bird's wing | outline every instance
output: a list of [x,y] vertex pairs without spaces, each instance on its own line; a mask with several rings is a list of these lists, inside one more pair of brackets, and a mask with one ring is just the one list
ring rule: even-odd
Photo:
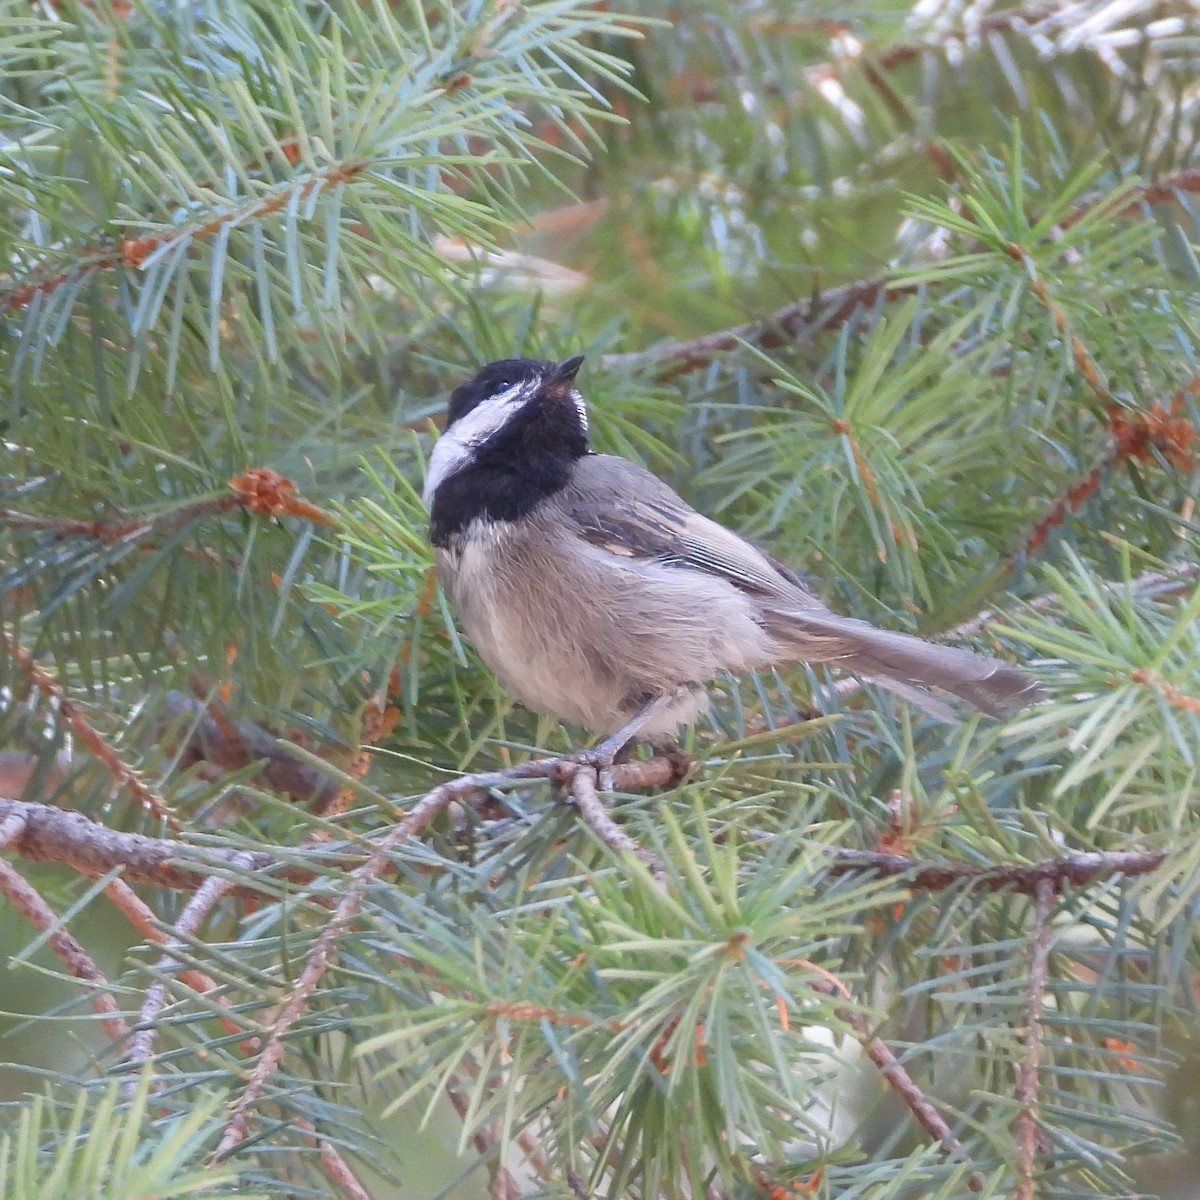
[[653,561],[663,565],[702,571],[726,580],[744,592],[796,600],[808,595],[799,579],[743,538],[696,512],[660,479],[636,464],[615,456],[590,455],[577,462],[572,482],[562,500],[582,539],[617,556]]

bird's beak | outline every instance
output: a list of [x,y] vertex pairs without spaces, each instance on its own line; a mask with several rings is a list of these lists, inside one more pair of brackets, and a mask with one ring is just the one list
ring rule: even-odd
[[552,371],[550,379],[553,382],[573,381],[586,356],[580,355],[559,363]]

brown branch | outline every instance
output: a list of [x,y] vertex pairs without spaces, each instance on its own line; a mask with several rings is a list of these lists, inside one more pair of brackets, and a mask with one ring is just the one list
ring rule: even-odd
[[884,878],[902,878],[905,886],[911,890],[938,891],[962,885],[989,891],[1010,890],[1022,893],[1036,893],[1043,882],[1049,882],[1057,892],[1066,886],[1084,886],[1120,875],[1137,876],[1151,873],[1162,865],[1166,858],[1166,851],[1069,851],[1057,857],[1028,864],[1013,863],[988,865],[957,863],[932,863],[888,853],[828,848],[833,860],[827,868],[833,875],[860,872]]
[[140,268],[150,256],[166,247],[199,241],[214,236],[227,227],[239,227],[282,211],[297,194],[301,200],[320,188],[352,180],[369,165],[365,160],[351,159],[333,165],[302,180],[292,180],[255,200],[226,210],[202,222],[178,226],[172,230],[135,237],[126,237],[116,243],[79,248],[72,262],[62,267],[47,267],[44,263],[24,276],[9,279],[0,292],[0,312],[8,312],[25,307],[37,297],[52,293],[93,273],[123,266],[132,270]]
[[[918,288],[900,278],[878,276],[831,287],[810,299],[791,302],[764,318],[683,341],[662,343],[637,351],[601,356],[604,369],[622,372],[644,372],[660,383],[705,368],[723,353],[736,349],[744,341],[767,350],[812,338],[822,332],[839,327],[854,319],[863,309],[886,300],[913,294]],[[1116,215],[1122,217],[1139,216],[1143,204],[1159,204],[1175,198],[1180,192],[1200,193],[1200,167],[1153,180],[1136,190]],[[1065,313],[1052,302],[1045,284],[1034,270],[1034,291],[1053,316],[1057,329],[1067,337],[1076,361],[1093,387],[1107,403],[1111,401],[1096,364],[1086,347],[1067,332]],[[1095,200],[1080,204],[1058,227],[1067,228],[1081,221],[1095,206]],[[1005,248],[1009,256],[1027,267],[1029,260],[1025,249],[1015,244]],[[998,14],[996,20],[1007,21],[1014,14]],[[877,58],[873,61],[886,67],[890,64]]]
[[[839,1010],[838,1015],[854,1028],[864,1052],[925,1132],[938,1143],[946,1157],[969,1166],[971,1162],[964,1149],[941,1114],[916,1083],[891,1049],[875,1034],[868,1030],[864,1015],[856,1010]],[[967,1179],[968,1188],[973,1191],[982,1191],[983,1179],[973,1172]]]
[[149,533],[170,534],[192,522],[240,507],[257,515],[274,517],[291,516],[328,526],[333,519],[323,510],[299,497],[296,483],[268,467],[251,467],[227,481],[232,494],[212,496],[153,513],[134,516],[118,515],[89,519],[54,516],[0,506],[0,524],[20,529],[40,530],[55,533],[59,538],[86,537],[108,544],[142,537]]
[[388,833],[365,861],[351,872],[347,889],[306,957],[304,967],[274,1021],[256,1065],[238,1101],[213,1156],[214,1161],[225,1157],[247,1136],[252,1112],[285,1051],[284,1039],[303,1012],[331,962],[339,934],[357,915],[368,887],[388,866],[390,854],[408,839],[422,832],[435,817],[452,803],[481,789],[520,779],[543,778],[560,760],[526,762],[501,773],[468,776],[438,786],[419,800],[408,816]]
[[[88,999],[95,1012],[99,1015],[102,1027],[113,1042],[120,1043],[129,1036],[129,1028],[112,994],[111,986],[92,958],[74,936],[59,924],[58,917],[38,892],[4,859],[0,858],[0,892],[33,927],[46,936],[47,944],[71,974],[87,985]],[[20,814],[9,813],[0,818],[0,849],[6,848],[20,837]]]
[[234,508],[240,503],[239,497],[231,495],[206,498],[158,513],[138,516],[113,516],[91,520],[47,515],[10,508],[0,508],[0,523],[20,529],[42,530],[55,533],[59,538],[86,537],[108,544],[141,537],[150,532],[170,533],[194,520]]
[[305,1118],[296,1118],[296,1125],[310,1134],[309,1142],[318,1148],[321,1165],[327,1177],[347,1200],[371,1200],[370,1194],[354,1173],[340,1153],[329,1141],[319,1136],[313,1123]]
[[159,793],[144,783],[137,771],[126,763],[79,711],[60,683],[35,661],[31,653],[12,639],[4,630],[0,629],[0,647],[13,658],[37,691],[57,708],[58,713],[88,750],[99,760],[112,776],[115,784],[114,791],[121,787],[127,788],[143,807],[171,827],[178,828],[177,818]]
[[[168,936],[161,927],[157,916],[123,879],[114,879],[105,887],[105,894],[110,900],[126,917],[137,931],[148,940],[160,944],[168,941]],[[208,994],[220,1008],[229,1008],[227,996],[216,994],[217,984],[211,976],[195,968],[189,968],[178,972],[178,978],[199,993]],[[234,1036],[244,1033],[243,1027],[226,1016],[219,1019],[226,1032]],[[258,1048],[254,1038],[247,1038],[244,1047],[247,1053],[254,1053]]]
[[569,790],[583,820],[605,846],[616,853],[629,853],[648,867],[655,878],[663,886],[666,882],[666,874],[664,866],[657,856],[642,847],[616,824],[599,795],[597,788],[597,776],[595,770],[586,766],[576,766],[569,774]]
[[[475,1130],[471,1136],[472,1144],[482,1160],[493,1162],[492,1181],[489,1193],[490,1200],[517,1200],[521,1193],[516,1180],[501,1159],[499,1141],[499,1122],[492,1122],[488,1127]],[[445,1088],[447,1097],[458,1116],[464,1120],[468,1114],[470,1106],[468,1097],[463,1093],[461,1080],[455,1075],[450,1075]]]
[[1055,890],[1051,880],[1042,879],[1034,892],[1035,906],[1032,945],[1030,959],[1030,985],[1025,1033],[1025,1054],[1020,1066],[1015,1092],[1019,1108],[1016,1122],[1018,1150],[1017,1184],[1013,1200],[1035,1200],[1035,1189],[1038,1118],[1038,1092],[1042,1009],[1044,1003],[1052,932],[1051,919]]
[[[1117,215],[1128,218],[1140,217],[1144,205],[1157,205],[1177,201],[1180,195],[1200,193],[1200,169],[1192,168],[1154,180],[1137,189],[1132,198],[1119,211]],[[1093,211],[1097,202],[1088,202],[1078,206],[1061,224],[1061,228],[1070,228],[1084,219]]]
[[[1176,391],[1167,407],[1154,401],[1146,411],[1123,408],[1111,401],[1105,409],[1112,445],[1086,476],[1072,485],[1037,522],[1023,544],[1021,555],[1027,556],[1041,549],[1053,528],[1063,524],[1069,514],[1077,511],[1100,490],[1107,478],[1124,463],[1162,461],[1181,471],[1190,471],[1195,462],[1194,444],[1198,433],[1188,414],[1189,403],[1200,391],[1200,373]],[[1085,378],[1101,400],[1108,394],[1101,390],[1096,369],[1090,355],[1077,339],[1071,339],[1077,348],[1076,358],[1085,364]],[[1006,563],[1011,566],[1016,556],[1010,555]],[[1057,327],[1061,312],[1055,308]]]
[[[922,1129],[937,1142],[947,1157],[970,1166],[971,1162],[962,1145],[931,1101],[925,1095],[888,1046],[873,1032],[868,1029],[865,1015],[855,1008],[838,1007],[834,1014],[852,1029],[864,1052],[888,1084],[903,1102]],[[821,977],[810,982],[813,990],[822,994],[851,1000],[850,991],[841,979],[813,963],[805,963]],[[968,1180],[970,1190],[982,1190],[982,1180],[973,1174]]]
[[[79,813],[47,805],[0,798],[0,819],[15,813],[23,818],[23,828],[7,849],[29,860],[62,863],[89,877],[98,877],[118,867],[127,883],[146,884],[188,891],[197,890],[214,871],[231,868],[239,851],[198,847],[177,839],[155,837],[110,829]],[[268,850],[251,855],[251,870],[259,874],[280,867],[276,855]],[[237,895],[270,895],[269,889],[238,888]],[[273,876],[279,879],[293,878],[286,869]]]
[[644,371],[660,382],[707,367],[720,353],[735,349],[743,341],[768,350],[799,340],[810,338],[825,330],[845,324],[862,310],[882,300],[915,292],[917,286],[881,276],[830,288],[809,300],[797,301],[782,307],[766,318],[685,341],[666,343],[642,351],[602,356],[604,369],[616,371]]
[[320,1162],[327,1177],[348,1200],[371,1200],[371,1195],[355,1175],[338,1150],[328,1140],[320,1139],[319,1144]]
[[[252,852],[193,845],[184,841],[113,830],[77,812],[41,804],[0,798],[0,822],[14,815],[22,824],[7,849],[33,861],[59,862],[93,878],[119,867],[126,881],[189,891],[197,890],[214,871],[234,871],[240,855],[246,854],[247,875],[268,876],[277,883],[303,884],[312,880],[315,870],[283,860],[270,848]],[[565,757],[534,760],[494,773],[467,776],[447,786],[461,787],[461,799],[528,781],[555,778],[566,766],[572,769],[578,765]],[[625,791],[669,786],[678,780],[678,764],[666,757],[621,764],[613,768],[614,786]],[[350,868],[362,862],[361,847],[317,846],[293,853],[317,867],[341,863]],[[239,881],[230,894],[244,897],[273,896],[273,887]]]
[[164,708],[172,724],[186,726],[186,741],[178,753],[181,768],[198,763],[213,764],[225,771],[238,771],[256,761],[261,764],[256,784],[301,802],[309,803],[317,815],[328,816],[327,808],[339,795],[341,784],[313,763],[291,752],[271,731],[252,721],[228,716],[216,705],[208,705],[173,690],[165,697]]
[[[350,867],[363,863],[360,847],[320,846],[293,852],[292,857],[312,862],[313,868],[282,860],[271,848],[253,852],[192,845],[180,840],[112,830],[78,813],[50,806],[0,798],[0,823],[16,817],[21,826],[5,848],[26,859],[61,863],[94,878],[118,867],[123,870],[125,881],[191,891],[197,890],[214,871],[234,870],[243,855],[246,874],[299,884],[311,881],[316,868],[339,864]],[[904,877],[907,888],[934,891],[964,884],[989,890],[1033,891],[1041,878],[1049,878],[1060,886],[1082,886],[1118,875],[1143,875],[1158,869],[1166,859],[1166,851],[1072,851],[1042,862],[987,865],[928,861],[869,851],[831,848],[830,873],[864,872],[887,878]],[[463,798],[492,788],[509,787],[523,781],[549,778],[576,764],[566,759],[535,760],[491,775],[468,776],[442,787],[462,787],[454,798]],[[674,764],[664,758],[615,766],[613,783],[621,790],[669,786],[677,778]],[[240,881],[229,894],[247,897],[274,895],[273,888]]]
[[[207,915],[233,887],[233,881],[212,875],[194,894],[175,923],[173,936],[165,944],[165,952],[156,967],[159,974],[168,975],[180,966],[177,955],[186,944],[186,938],[193,936]],[[166,979],[161,979],[154,982],[147,992],[142,1005],[135,1033],[131,1043],[129,1058],[132,1065],[140,1067],[150,1060],[156,1033],[155,1022],[166,1002],[168,991]],[[246,869],[248,855],[244,855],[232,865],[240,869]]]

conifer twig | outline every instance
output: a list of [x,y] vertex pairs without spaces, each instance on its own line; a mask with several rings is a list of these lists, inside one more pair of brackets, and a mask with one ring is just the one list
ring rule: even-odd
[[317,190],[348,182],[361,174],[368,165],[366,160],[353,158],[288,181],[264,194],[239,204],[230,203],[225,209],[199,222],[182,222],[174,228],[139,236],[130,236],[114,242],[77,248],[72,258],[61,264],[41,263],[28,273],[10,278],[0,290],[0,313],[22,309],[38,297],[47,295],[97,272],[118,268],[139,269],[152,254],[174,245],[189,244],[218,235],[226,228],[239,228],[282,211],[291,203],[304,199]]
[[[882,1039],[868,1029],[864,1015],[856,1010],[845,1009],[838,1013],[854,1029],[865,1054],[878,1070],[885,1081],[906,1106],[920,1127],[938,1143],[946,1157],[969,1166],[971,1162],[963,1146],[940,1113]],[[982,1191],[982,1179],[973,1172],[968,1178],[967,1185],[971,1191]]]
[[[183,841],[112,830],[78,813],[46,805],[0,798],[0,823],[14,817],[21,823],[4,848],[29,860],[58,862],[92,878],[122,867],[126,881],[190,891],[200,888],[213,871],[230,870],[243,854],[246,873],[297,884],[311,881],[315,870],[296,864],[308,858],[315,866],[343,865],[348,868],[363,863],[359,847],[319,846],[291,852],[286,863],[269,847],[254,852],[198,846]],[[916,859],[898,855],[836,847],[827,849],[830,860],[825,869],[838,874],[857,872],[891,878],[902,877],[910,890],[938,891],[961,885],[993,890],[1032,892],[1043,877],[1059,886],[1083,886],[1118,875],[1135,876],[1155,872],[1166,861],[1166,850],[1068,851],[1040,862],[980,864]],[[462,786],[454,798],[462,798],[480,790],[548,776],[559,770],[564,759],[547,759],[519,765],[507,772],[465,777],[443,787]],[[674,777],[674,766],[663,758],[614,767],[614,783],[620,790],[665,785]],[[239,880],[229,894],[247,897],[273,895],[272,889]]]
[[1048,881],[1056,891],[1068,885],[1082,886],[1116,876],[1134,876],[1150,874],[1166,861],[1166,851],[1067,851],[1056,857],[1032,863],[1001,863],[982,865],[970,863],[932,862],[881,852],[863,851],[833,847],[827,850],[833,860],[827,868],[832,874],[861,873],[888,878],[900,878],[910,890],[939,891],[962,885],[989,891],[1011,890],[1022,893],[1036,893],[1043,882]]
[[[764,318],[681,341],[659,343],[642,350],[601,356],[606,370],[644,372],[661,383],[707,367],[721,354],[736,349],[740,342],[747,342],[767,350],[798,342],[843,325],[857,316],[862,310],[880,302],[913,294],[918,288],[901,277],[874,276],[831,287],[807,299],[790,302]],[[1094,359],[1084,344],[1067,332],[1065,313],[1052,301],[1047,288],[1024,248],[1012,243],[1005,252],[1032,272],[1034,293],[1050,313],[1061,333],[1068,337],[1072,352],[1090,386],[1108,403],[1110,399]],[[1143,205],[1164,203],[1181,193],[1200,193],[1200,169],[1189,169],[1153,180],[1133,191],[1117,215],[1128,218],[1138,215]],[[1080,222],[1096,205],[1090,199],[1080,205],[1059,224],[1064,229]]]
[[[1128,581],[1120,580],[1103,581],[1100,589],[1108,594],[1128,588],[1136,597],[1181,590],[1200,576],[1200,562],[1182,562],[1174,565],[1167,571],[1147,571]],[[986,610],[944,632],[941,637],[953,640],[965,640],[975,637],[994,621],[1006,619],[1004,614],[993,609]],[[1040,613],[1054,608],[1060,601],[1058,594],[1051,591],[1024,602],[1024,608]]]
[[666,884],[666,874],[664,866],[656,856],[642,847],[628,834],[617,825],[598,793],[596,771],[589,766],[578,766],[570,775],[569,790],[583,820],[606,847],[615,852],[631,854],[646,865],[660,884]]
[[327,1177],[347,1200],[371,1200],[371,1195],[355,1174],[336,1147],[329,1141],[318,1134],[315,1125],[305,1118],[297,1118],[295,1122],[297,1126],[309,1133],[309,1142],[318,1148],[321,1165]]
[[30,512],[9,507],[0,507],[0,525],[52,533],[61,538],[86,537],[107,544],[142,537],[149,533],[169,534],[193,522],[240,507],[261,516],[293,516],[328,526],[333,519],[323,510],[299,497],[296,483],[270,468],[250,467],[227,481],[231,494],[214,495],[151,513],[136,515],[116,514],[90,519]]
[[[193,936],[207,915],[233,887],[233,880],[213,875],[195,892],[174,925],[175,935],[166,942],[165,951],[157,965],[158,974],[168,975],[179,967],[177,955],[186,943],[186,938]],[[129,1057],[134,1066],[141,1067],[151,1058],[156,1031],[155,1022],[167,1000],[167,983],[165,979],[155,981],[148,990],[142,1004],[137,1029],[132,1040]],[[231,865],[236,869],[245,869],[249,856],[243,854],[240,861],[236,859]]]
[[[493,1121],[488,1126],[475,1129],[471,1137],[472,1144],[482,1161],[491,1163],[492,1180],[488,1200],[516,1200],[520,1195],[520,1189],[515,1178],[503,1162],[499,1137],[499,1122]],[[469,1099],[463,1092],[459,1078],[452,1074],[447,1081],[445,1089],[446,1096],[459,1117],[465,1119],[470,1109]]]
[[[117,878],[112,880],[105,888],[105,894],[110,900],[126,917],[137,931],[148,940],[160,944],[168,941],[168,936],[161,927],[157,916],[123,879]],[[187,968],[178,972],[178,978],[199,993],[209,995],[218,1006],[227,1009],[230,1004],[226,996],[218,994],[216,981],[208,974],[196,968]],[[243,1028],[228,1017],[221,1017],[221,1023],[226,1032],[235,1036],[243,1032]],[[247,1052],[251,1052],[254,1048],[252,1039],[247,1039]]]
[[[114,830],[75,811],[38,803],[0,798],[0,822],[11,816],[20,818],[20,828],[12,837],[7,850],[29,860],[58,862],[93,878],[119,867],[127,883],[141,883],[194,892],[214,871],[231,870],[244,854],[247,875],[268,875],[272,881],[303,884],[312,880],[315,872],[302,864],[307,857],[314,865],[344,864],[348,869],[363,861],[361,848],[322,845],[291,852],[286,863],[270,846],[253,852],[194,845],[183,840]],[[467,776],[441,786],[461,788],[454,797],[460,799],[525,782],[556,777],[563,769],[579,765],[564,757],[527,761],[501,771]],[[665,757],[620,764],[613,768],[614,786],[625,791],[668,786],[678,779],[678,764]],[[271,895],[273,890],[239,879],[229,894],[246,897]]]
[[[944,1119],[887,1045],[868,1028],[865,1015],[857,1009],[850,1007],[838,1007],[834,1014],[850,1027],[867,1057],[876,1067],[886,1082],[904,1103],[920,1126],[938,1142],[946,1156],[967,1165],[971,1164],[961,1143],[955,1136]],[[806,965],[820,977],[809,982],[815,992],[849,1001],[851,997],[850,990],[839,977],[811,962]],[[973,1177],[967,1182],[971,1190],[981,1190],[981,1183]]]
[[[441,785],[422,796],[406,818],[396,825],[364,861],[350,873],[349,884],[307,956],[303,968],[274,1021],[252,1074],[241,1094],[213,1156],[214,1161],[224,1158],[246,1137],[252,1113],[285,1050],[284,1039],[300,1017],[331,963],[339,934],[357,916],[367,889],[388,865],[391,853],[407,840],[424,830],[448,805],[482,787],[494,786],[496,774],[467,776]],[[546,776],[545,763],[535,762],[519,765],[502,774],[502,778]]]
[[1034,892],[1035,906],[1029,976],[1030,980],[1026,1024],[1024,1033],[1025,1053],[1019,1068],[1014,1096],[1019,1106],[1016,1122],[1018,1158],[1015,1200],[1035,1200],[1035,1187],[1038,1120],[1038,1092],[1042,1011],[1045,997],[1052,932],[1051,919],[1055,888],[1050,880],[1042,879]]
[[915,286],[881,276],[832,287],[812,297],[785,305],[766,318],[687,340],[662,344],[641,351],[604,355],[601,361],[605,369],[615,371],[644,371],[658,381],[666,381],[708,366],[721,353],[735,349],[743,340],[764,349],[771,349],[813,336],[822,331],[842,325],[866,308],[882,300],[915,292]]
[[[111,985],[79,941],[60,924],[58,917],[37,890],[5,860],[0,857],[0,892],[27,921],[44,936],[50,948],[71,974],[86,984],[89,1002],[99,1016],[102,1027],[115,1044],[129,1037],[129,1028],[113,996]],[[20,821],[18,815],[10,814],[0,820],[0,849],[5,848],[19,833]]]
[[19,669],[27,676],[35,689],[56,708],[58,713],[93,756],[99,760],[112,776],[116,786],[126,788],[143,807],[170,827],[178,828],[178,821],[162,796],[143,781],[139,773],[124,761],[116,751],[83,715],[58,681],[37,662],[29,651],[0,628],[0,649],[15,659]]

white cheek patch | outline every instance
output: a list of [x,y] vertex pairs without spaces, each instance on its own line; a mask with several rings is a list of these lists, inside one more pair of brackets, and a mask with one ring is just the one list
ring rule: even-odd
[[438,485],[465,464],[476,447],[505,423],[511,413],[513,402],[519,398],[527,385],[519,382],[482,402],[443,433],[434,447],[427,465],[427,472],[422,497],[427,508]]
[[578,389],[572,389],[571,398],[576,408],[580,421],[582,429],[585,434],[588,432],[588,417],[586,405],[581,394]]

